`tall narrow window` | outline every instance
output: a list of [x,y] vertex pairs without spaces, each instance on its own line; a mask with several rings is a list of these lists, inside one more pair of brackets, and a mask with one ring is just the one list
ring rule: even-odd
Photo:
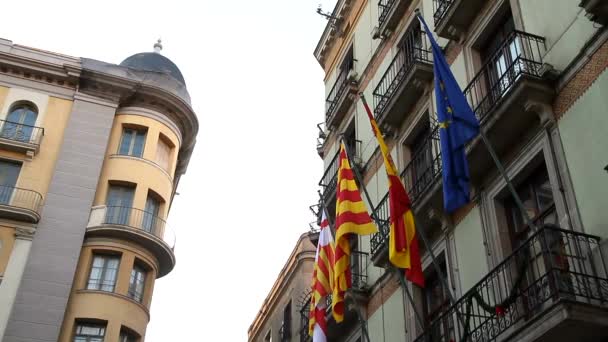
[[118,154],[123,155],[128,155],[136,157],[142,157],[144,148],[146,135],[146,131],[142,129],[124,128]]
[[79,323],[78,323],[76,327],[73,342],[103,342],[105,334],[106,326],[105,324]]
[[88,282],[87,289],[98,290],[110,292],[113,292],[115,287],[120,260],[120,256],[103,255],[98,254],[94,255]]
[[170,167],[172,147],[166,140],[166,139],[160,136],[158,142],[156,157],[156,161],[159,166],[169,173]]
[[405,189],[411,191],[413,197],[417,197],[426,187],[432,180],[432,172],[431,168],[433,156],[432,155],[430,133],[430,128],[428,122],[416,137],[411,146],[412,154],[412,162],[413,180],[412,189]]
[[134,188],[132,187],[116,185],[111,185],[109,189],[106,204],[107,207],[106,212],[106,223],[111,224],[130,225],[130,218],[134,193]]
[[9,161],[0,161],[0,204],[9,204],[21,169],[21,164]]
[[280,338],[281,342],[285,342],[290,340],[291,336],[291,301],[284,307],[282,326],[281,325]]
[[146,204],[145,211],[143,215],[142,228],[146,231],[152,233],[160,233],[159,229],[161,228],[162,221],[158,218],[160,207],[160,201],[154,196],[149,194],[147,198]]
[[131,273],[128,294],[130,298],[142,303],[144,290],[146,275],[147,272],[139,265],[134,265]]
[[0,132],[0,137],[8,139],[22,141],[26,142],[30,141],[37,117],[37,112],[32,105],[25,104],[21,104],[12,108],[6,119],[2,126],[2,130]]
[[[452,339],[454,334],[454,326],[450,315],[444,316],[441,321],[436,321],[449,306],[449,299],[439,276],[433,268],[425,280],[425,287],[423,290],[423,306],[426,325],[431,334],[430,341],[448,341]],[[446,268],[445,259],[442,254],[440,268],[442,275],[446,275]]]

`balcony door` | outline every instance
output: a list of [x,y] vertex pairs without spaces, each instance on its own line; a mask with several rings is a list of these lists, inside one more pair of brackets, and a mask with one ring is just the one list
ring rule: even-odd
[[134,188],[126,186],[112,185],[109,190],[106,204],[107,206],[106,223],[124,225],[130,225],[130,218],[133,202],[134,192]]
[[0,161],[0,204],[9,204],[21,169],[21,164],[8,161]]
[[0,137],[4,138],[26,142],[30,140],[37,117],[36,111],[31,107],[27,105],[21,105],[14,107],[8,115],[0,133]]
[[[422,289],[423,293],[423,311],[425,323],[425,330],[429,332],[429,342],[433,342],[450,341],[454,340],[454,326],[453,317],[450,315],[443,316],[442,320],[438,320],[449,307],[450,305],[449,297],[445,289],[439,276],[432,266],[425,278],[425,288]],[[444,254],[439,256],[437,261],[440,262],[440,269],[443,275],[447,275],[447,271]]]
[[516,34],[512,15],[509,13],[502,23],[494,32],[481,54],[484,65],[488,68],[488,72],[486,76],[486,80],[489,90],[488,95],[492,104],[500,98],[513,83],[520,72],[521,65],[518,59],[522,53],[521,44]]
[[432,182],[433,173],[431,169],[433,160],[431,140],[430,137],[430,129],[428,124],[426,124],[421,132],[416,137],[411,146],[412,154],[412,160],[413,180],[412,189],[405,189],[412,192],[411,196],[415,198],[426,188],[426,186]]
[[152,233],[156,232],[160,221],[158,217],[159,213],[160,205],[160,201],[154,197],[149,194],[146,203],[145,212],[143,217],[142,228],[146,231]]

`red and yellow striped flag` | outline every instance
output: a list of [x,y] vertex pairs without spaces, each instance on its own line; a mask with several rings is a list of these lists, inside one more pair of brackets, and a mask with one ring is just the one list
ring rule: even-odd
[[424,276],[422,270],[421,261],[414,219],[411,209],[411,202],[403,184],[400,179],[396,168],[376,121],[373,116],[369,107],[364,98],[362,97],[363,104],[365,108],[371,124],[373,132],[379,144],[384,161],[385,167],[389,182],[389,206],[390,222],[389,245],[389,260],[395,266],[406,270],[406,278],[421,287],[424,287]]
[[344,295],[346,291],[351,285],[350,262],[350,245],[349,238],[350,234],[368,235],[377,232],[377,227],[370,217],[365,204],[362,199],[351,168],[343,142],[340,146],[339,165],[337,185],[336,216],[336,239],[335,254],[334,277],[332,307],[333,315],[336,322],[341,322],[344,317]]
[[313,342],[327,342],[326,308],[326,297],[329,296],[332,290],[333,278],[334,250],[333,241],[326,214],[324,207],[323,209],[318,242],[313,273],[313,279],[311,297],[311,306],[309,316],[309,335],[313,337]]

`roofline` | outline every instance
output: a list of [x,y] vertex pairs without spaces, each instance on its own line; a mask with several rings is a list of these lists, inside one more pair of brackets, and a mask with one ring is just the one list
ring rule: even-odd
[[318,62],[323,67],[324,58],[323,53],[331,44],[336,33],[336,26],[341,26],[343,18],[349,13],[347,11],[351,9],[351,3],[355,0],[338,0],[332,12],[332,17],[338,19],[333,19],[337,22],[332,25],[332,19],[329,20],[328,21],[322,34],[314,50],[314,55]]
[[269,293],[263,302],[261,307],[248,329],[248,338],[250,339],[252,335],[258,333],[265,320],[267,313],[272,311],[271,309],[276,303],[277,299],[285,287],[284,285],[289,281],[294,273],[293,271],[300,265],[302,261],[309,260],[314,262],[316,250],[299,249],[306,239],[310,239],[310,236],[319,233],[307,232],[301,235],[291,253],[285,264],[279,273]]

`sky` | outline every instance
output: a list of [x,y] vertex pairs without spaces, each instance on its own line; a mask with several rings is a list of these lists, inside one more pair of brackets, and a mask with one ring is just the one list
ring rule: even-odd
[[327,12],[332,10],[336,0],[130,1],[54,1],[10,1],[3,4],[0,37],[24,45],[78,57],[87,57],[117,64],[134,53],[152,51],[156,39],[162,38],[163,54],[177,64],[184,76],[200,126],[196,146],[186,174],[181,179],[168,221],[177,234],[176,267],[170,274],[156,281],[146,342],[179,341],[246,341],[248,329],[301,234],[307,231],[314,218],[308,207],[317,201],[317,184],[323,172],[322,162],[316,152],[317,123],[324,121],[324,101],[323,70],[312,55],[327,21],[315,12],[320,3]]

